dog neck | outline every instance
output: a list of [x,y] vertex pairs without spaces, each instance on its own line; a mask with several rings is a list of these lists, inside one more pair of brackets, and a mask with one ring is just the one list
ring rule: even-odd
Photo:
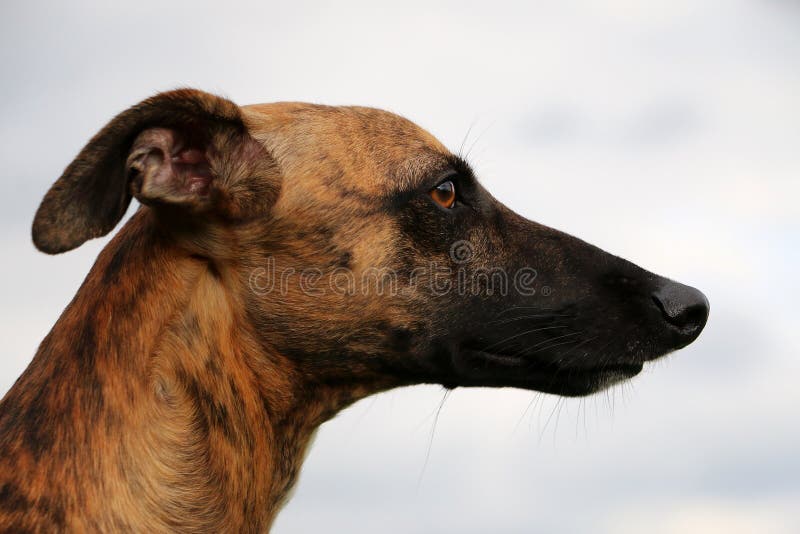
[[[252,330],[240,300],[236,273],[185,251],[159,233],[151,211],[143,207],[101,254],[77,295],[40,348],[32,364],[5,399],[21,417],[3,423],[20,425],[18,444],[13,448],[19,471],[41,479],[41,494],[25,496],[61,502],[61,520],[69,527],[108,530],[127,529],[161,531],[180,526],[202,531],[267,530],[294,482],[315,429],[343,407],[367,393],[310,383],[292,361],[269,349]],[[58,479],[62,494],[46,480],[63,464],[75,466]]]

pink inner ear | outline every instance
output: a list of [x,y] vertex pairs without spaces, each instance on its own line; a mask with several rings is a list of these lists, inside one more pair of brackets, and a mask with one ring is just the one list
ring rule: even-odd
[[178,179],[178,183],[183,184],[181,188],[184,192],[195,195],[204,196],[209,193],[211,178],[210,167],[204,151],[196,148],[185,148],[180,150],[171,157],[171,165],[175,174]]
[[205,150],[194,143],[187,142],[187,138],[180,132],[167,128],[151,128],[142,132],[135,140],[127,162],[128,169],[136,171],[132,176],[132,189],[135,196],[144,202],[149,201],[167,203],[194,204],[206,200],[210,193],[212,178],[211,168]]

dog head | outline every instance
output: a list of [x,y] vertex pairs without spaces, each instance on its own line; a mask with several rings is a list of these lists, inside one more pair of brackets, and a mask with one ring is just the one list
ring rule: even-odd
[[366,385],[375,389],[430,381],[448,386],[511,386],[568,395],[585,395],[637,374],[644,363],[693,342],[705,325],[710,305],[701,292],[644,270],[580,240],[517,215],[484,191],[468,165],[424,130],[401,117],[376,109],[287,103],[239,107],[225,99],[190,89],[160,94],[120,114],[91,140],[45,197],[33,224],[34,243],[43,251],[57,254],[110,231],[123,215],[133,195],[176,246],[235,276],[237,297],[263,344],[290,359],[313,380]]

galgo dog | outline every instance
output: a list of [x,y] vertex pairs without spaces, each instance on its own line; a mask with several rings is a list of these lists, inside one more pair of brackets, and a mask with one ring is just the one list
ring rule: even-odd
[[140,206],[100,254],[79,290],[0,405],[0,530],[5,532],[112,531],[161,532],[267,532],[290,492],[315,429],[345,407],[366,396],[400,386],[432,382],[448,388],[478,386],[526,388],[563,396],[585,396],[637,375],[645,363],[693,342],[706,324],[710,305],[700,291],[653,274],[580,240],[517,215],[483,190],[468,164],[411,121],[378,109],[290,103],[239,106],[225,98],[189,88],[159,94],[123,111],[93,137],[46,194],[34,218],[32,236],[37,249],[50,254],[62,253],[113,230],[135,197]]

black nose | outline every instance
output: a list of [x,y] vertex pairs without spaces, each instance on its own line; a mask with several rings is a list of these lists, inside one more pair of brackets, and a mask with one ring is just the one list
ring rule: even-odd
[[672,325],[676,327],[684,334],[695,338],[705,326],[709,313],[709,303],[704,294],[695,288],[674,282],[668,281],[653,293],[653,300],[660,309],[665,320]]

